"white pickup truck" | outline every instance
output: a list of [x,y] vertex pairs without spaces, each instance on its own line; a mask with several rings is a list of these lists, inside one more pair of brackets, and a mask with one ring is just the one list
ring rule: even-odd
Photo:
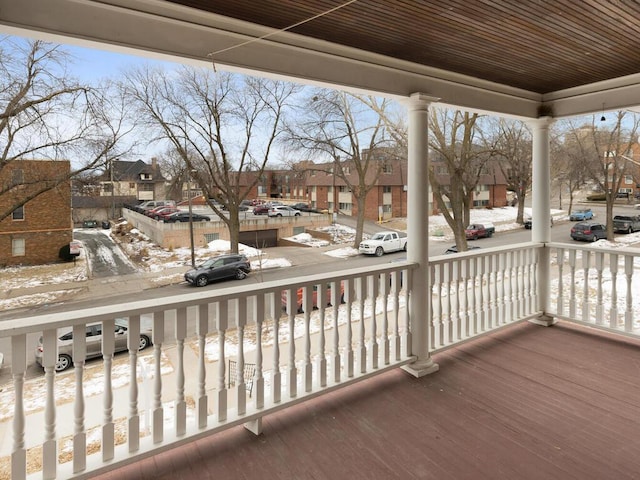
[[407,237],[405,233],[389,231],[377,232],[370,238],[361,242],[359,246],[359,252],[363,254],[382,256],[383,254],[402,250],[406,251],[407,245]]

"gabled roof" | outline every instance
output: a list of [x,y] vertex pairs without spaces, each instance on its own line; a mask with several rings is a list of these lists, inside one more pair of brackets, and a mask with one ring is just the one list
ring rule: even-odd
[[[121,181],[142,182],[149,182],[154,183],[167,181],[165,180],[159,167],[153,164],[149,165],[142,160],[131,161],[113,160],[113,180],[117,182]],[[110,181],[110,173],[108,169],[101,177],[101,181]],[[151,175],[151,180],[141,180],[141,174]]]

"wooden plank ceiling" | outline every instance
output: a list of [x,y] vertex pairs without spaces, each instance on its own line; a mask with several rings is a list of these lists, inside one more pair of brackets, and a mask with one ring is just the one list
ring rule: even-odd
[[178,0],[173,3],[276,29],[285,29],[293,25],[288,31],[300,35],[457,73],[542,94],[640,73],[640,3],[635,1],[601,0],[538,0],[534,1],[508,0],[358,0],[350,2],[343,0],[238,0],[230,1]]

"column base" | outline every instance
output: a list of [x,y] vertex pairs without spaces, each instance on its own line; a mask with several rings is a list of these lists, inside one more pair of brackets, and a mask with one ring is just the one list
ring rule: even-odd
[[557,319],[551,316],[546,314],[543,314],[538,317],[534,318],[528,320],[529,322],[534,324],[548,327],[554,325],[558,322]]
[[405,365],[401,367],[404,370],[415,377],[418,378],[437,372],[439,369],[439,365],[433,362],[432,358],[429,358],[425,360],[420,360],[408,365]]

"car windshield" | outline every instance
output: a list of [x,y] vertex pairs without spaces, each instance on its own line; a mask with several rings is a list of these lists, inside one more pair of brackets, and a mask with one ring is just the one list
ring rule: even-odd
[[378,233],[379,234],[372,235],[374,236],[370,238],[373,240],[382,240],[384,238],[384,234],[382,234]]
[[217,259],[208,259],[197,268],[209,268],[213,266],[216,260]]

